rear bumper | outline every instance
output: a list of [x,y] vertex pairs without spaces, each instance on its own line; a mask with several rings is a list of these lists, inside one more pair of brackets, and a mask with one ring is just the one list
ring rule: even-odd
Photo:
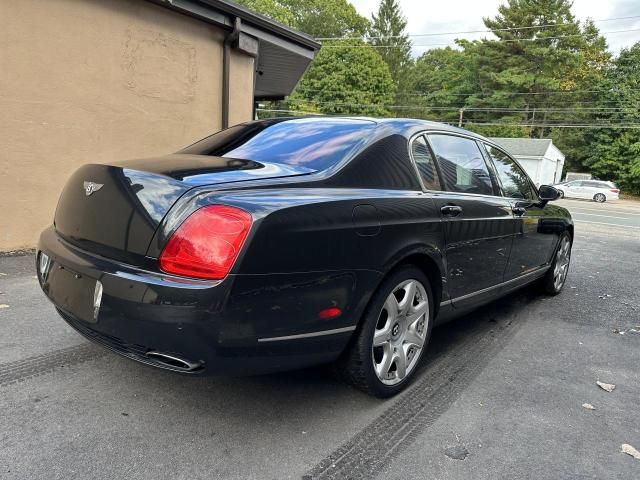
[[[38,250],[50,258],[47,275],[38,275],[42,289],[68,323],[87,338],[127,357],[149,365],[183,373],[226,375],[246,375],[298,368],[335,360],[346,346],[379,276],[376,272],[317,272],[265,275],[230,275],[220,282],[183,279],[130,266],[86,252],[66,242],[50,227],[41,234]],[[103,286],[102,298],[96,319],[88,318],[86,312],[80,312],[77,306],[93,302],[93,297],[87,293],[98,280]],[[159,352],[187,360],[198,368],[186,370],[147,356],[150,352]],[[335,305],[342,309],[342,315],[332,319],[319,319],[318,311]],[[60,289],[61,275],[71,278]]]

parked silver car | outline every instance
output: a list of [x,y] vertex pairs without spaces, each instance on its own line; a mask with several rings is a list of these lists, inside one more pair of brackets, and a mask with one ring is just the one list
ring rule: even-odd
[[608,200],[618,200],[620,191],[616,185],[612,182],[597,180],[576,180],[555,185],[560,192],[561,197],[572,198],[589,199],[599,203],[602,203]]

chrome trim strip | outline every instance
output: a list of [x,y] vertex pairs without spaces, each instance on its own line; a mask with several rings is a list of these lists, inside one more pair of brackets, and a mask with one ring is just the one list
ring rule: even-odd
[[355,330],[357,326],[353,326],[316,332],[277,337],[259,338],[257,342],[269,342],[290,340],[315,337],[336,334],[350,332]]
[[440,307],[447,306],[451,304],[452,302],[452,300],[448,300],[440,303]]
[[458,297],[452,299],[444,302],[441,302],[440,306],[444,306],[454,302],[464,300],[480,294],[482,294],[490,291],[510,284],[537,274],[543,273],[550,268],[550,264],[546,266],[540,267],[532,271],[510,280],[479,290],[475,292]]

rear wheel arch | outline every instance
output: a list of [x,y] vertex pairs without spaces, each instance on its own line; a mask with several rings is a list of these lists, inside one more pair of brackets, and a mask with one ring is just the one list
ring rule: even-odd
[[383,282],[391,275],[400,268],[407,265],[413,265],[420,269],[426,276],[429,281],[433,295],[434,307],[434,317],[437,315],[442,297],[443,289],[442,273],[443,269],[438,260],[424,250],[418,251],[406,252],[392,263],[381,278],[377,287],[376,291]]
[[569,224],[567,227],[566,231],[569,233],[571,242],[573,243],[574,235],[574,226],[573,224]]

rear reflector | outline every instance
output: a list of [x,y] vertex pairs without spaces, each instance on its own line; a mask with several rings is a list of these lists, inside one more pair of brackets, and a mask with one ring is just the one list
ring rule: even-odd
[[190,277],[206,279],[223,279],[231,269],[240,251],[252,224],[252,216],[245,211],[235,207],[220,205],[212,205],[201,208],[189,216],[179,227],[170,238],[160,255],[159,262],[161,270],[167,273]]
[[322,319],[329,319],[337,317],[342,313],[340,308],[336,307],[330,307],[319,312],[319,317]]

